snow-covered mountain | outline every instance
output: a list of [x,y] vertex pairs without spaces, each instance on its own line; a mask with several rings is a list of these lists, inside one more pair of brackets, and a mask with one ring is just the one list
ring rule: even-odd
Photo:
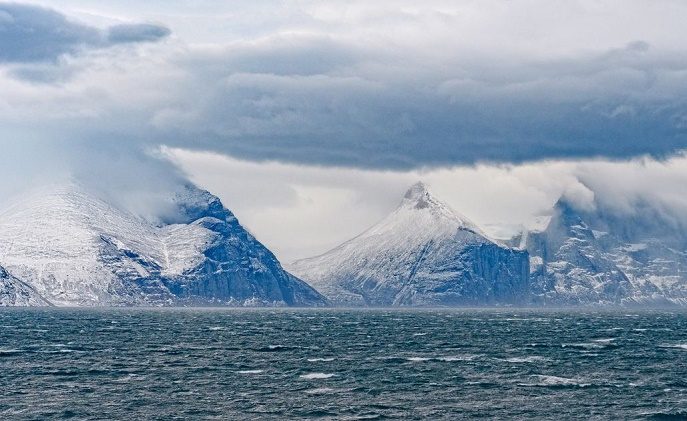
[[320,256],[298,261],[289,267],[293,273],[310,283],[336,305],[345,306],[416,306],[451,305],[518,304],[527,302],[529,296],[527,252],[514,250],[489,240],[476,225],[432,196],[424,184],[418,183],[409,189],[398,208],[383,220],[357,237]]
[[2,267],[0,265],[0,307],[7,306],[47,306],[51,304],[45,300],[28,285],[13,276]]
[[620,212],[598,203],[582,209],[563,197],[555,206],[553,215],[545,231],[526,234],[522,244],[530,252],[532,284],[535,303],[554,305],[619,304],[687,304],[687,231],[680,220],[670,217],[650,204],[640,202],[633,204],[631,212]]
[[242,227],[232,213],[214,195],[190,185],[185,186],[168,198],[174,214],[169,221],[150,222],[112,205],[78,183],[71,182],[36,190],[15,199],[0,210],[0,263],[5,269],[2,284],[3,291],[16,291],[3,295],[5,304],[24,305],[49,303],[55,305],[85,306],[106,305],[324,305],[325,299],[305,283],[283,270],[275,256]]

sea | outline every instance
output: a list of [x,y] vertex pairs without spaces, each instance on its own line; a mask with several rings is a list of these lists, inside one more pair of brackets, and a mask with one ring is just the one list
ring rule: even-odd
[[458,419],[522,419],[687,420],[687,311],[622,309],[617,311],[492,309],[486,310],[423,309],[419,310],[254,309],[8,309],[0,310],[0,420],[95,419],[99,420],[252,419],[321,419],[346,420],[401,419],[453,420]]

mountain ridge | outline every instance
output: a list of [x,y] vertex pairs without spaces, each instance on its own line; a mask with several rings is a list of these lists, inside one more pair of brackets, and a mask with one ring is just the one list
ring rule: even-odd
[[525,242],[531,257],[531,274],[536,303],[555,305],[687,305],[687,252],[687,244],[682,229],[666,230],[667,221],[661,221],[652,207],[645,207],[646,212],[641,212],[642,206],[634,206],[635,214],[619,216],[617,211],[596,203],[587,210],[564,198],[555,203],[553,215],[545,231],[528,233]]
[[110,204],[74,181],[36,190],[18,198],[0,211],[0,263],[12,274],[55,305],[324,305],[325,300],[309,286],[283,269],[275,256],[242,227],[234,215],[213,195],[190,184],[183,186],[169,198],[171,205],[176,207],[175,222],[150,222]]

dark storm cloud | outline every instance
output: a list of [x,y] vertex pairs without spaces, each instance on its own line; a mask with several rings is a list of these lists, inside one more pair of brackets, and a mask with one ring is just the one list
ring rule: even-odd
[[487,161],[506,162],[597,157],[626,158],[647,154],[663,158],[687,147],[687,53],[680,45],[655,45],[633,37],[618,43],[605,40],[606,48],[582,49],[559,44],[526,50],[483,42],[485,49],[472,46],[490,34],[477,31],[465,39],[454,36],[460,15],[411,15],[374,14],[383,20],[362,18],[356,23],[318,23],[302,28],[276,25],[272,34],[218,41],[214,44],[193,45],[176,39],[138,56],[121,47],[98,56],[76,54],[82,49],[157,40],[170,34],[163,26],[140,24],[118,25],[103,31],[72,22],[58,12],[33,6],[0,4],[0,26],[5,33],[0,61],[10,62],[8,74],[27,82],[53,83],[49,92],[14,85],[4,96],[7,106],[4,113],[32,128],[37,122],[55,127],[54,134],[68,129],[98,142],[139,141],[146,147],[168,144],[189,149],[207,150],[249,159],[370,168],[413,168],[470,164]]
[[473,163],[481,161],[516,162],[549,158],[579,158],[599,156],[624,158],[645,154],[664,157],[687,146],[687,54],[655,51],[646,43],[638,40],[623,47],[556,60],[513,60],[485,55],[459,56],[447,54],[441,63],[423,62],[398,51],[381,51],[375,56],[368,48],[331,41],[298,39],[291,43],[282,39],[211,54],[187,57],[182,64],[190,74],[182,108],[166,107],[155,114],[154,122],[166,140],[184,147],[212,150],[252,159],[272,159],[314,164],[398,168]]
[[166,27],[149,24],[130,24],[113,26],[106,31],[72,21],[58,11],[33,5],[10,3],[0,3],[0,63],[19,63],[52,62],[65,54],[74,54],[84,49],[108,47],[120,43],[155,41],[168,36],[170,32]]

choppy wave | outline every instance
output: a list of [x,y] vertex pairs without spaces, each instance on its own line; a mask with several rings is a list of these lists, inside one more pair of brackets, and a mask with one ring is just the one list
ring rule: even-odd
[[685,344],[661,344],[660,347],[663,348],[671,348],[687,350],[687,343]]
[[637,312],[638,316],[626,317],[619,313],[493,310],[294,310],[290,309],[240,310],[164,310],[15,309],[0,312],[0,331],[0,391],[0,418],[15,421],[64,418],[85,419],[455,419],[479,417],[491,419],[583,419],[593,409],[605,419],[682,419],[687,392],[687,366],[682,355],[687,347],[687,312]]
[[578,379],[562,377],[550,375],[535,375],[533,378],[534,382],[524,383],[519,383],[519,386],[528,387],[544,387],[557,388],[580,387],[582,388],[591,386],[592,384]]
[[308,394],[316,395],[321,394],[328,394],[336,391],[332,388],[323,387],[321,388],[317,388],[306,390],[305,393]]
[[609,348],[614,348],[617,346],[611,342],[605,342],[589,341],[591,342],[569,343],[562,344],[562,348],[571,348],[585,350],[601,350]]
[[505,361],[512,363],[527,363],[546,362],[553,361],[549,358],[540,356],[526,356],[522,357],[514,357],[506,358]]
[[314,373],[310,373],[301,375],[299,377],[303,379],[313,380],[318,379],[328,379],[335,376],[335,374],[331,373],[325,373],[318,372]]
[[462,355],[453,355],[437,357],[437,360],[445,362],[471,361],[473,361],[481,357],[481,355],[473,354],[466,354]]

